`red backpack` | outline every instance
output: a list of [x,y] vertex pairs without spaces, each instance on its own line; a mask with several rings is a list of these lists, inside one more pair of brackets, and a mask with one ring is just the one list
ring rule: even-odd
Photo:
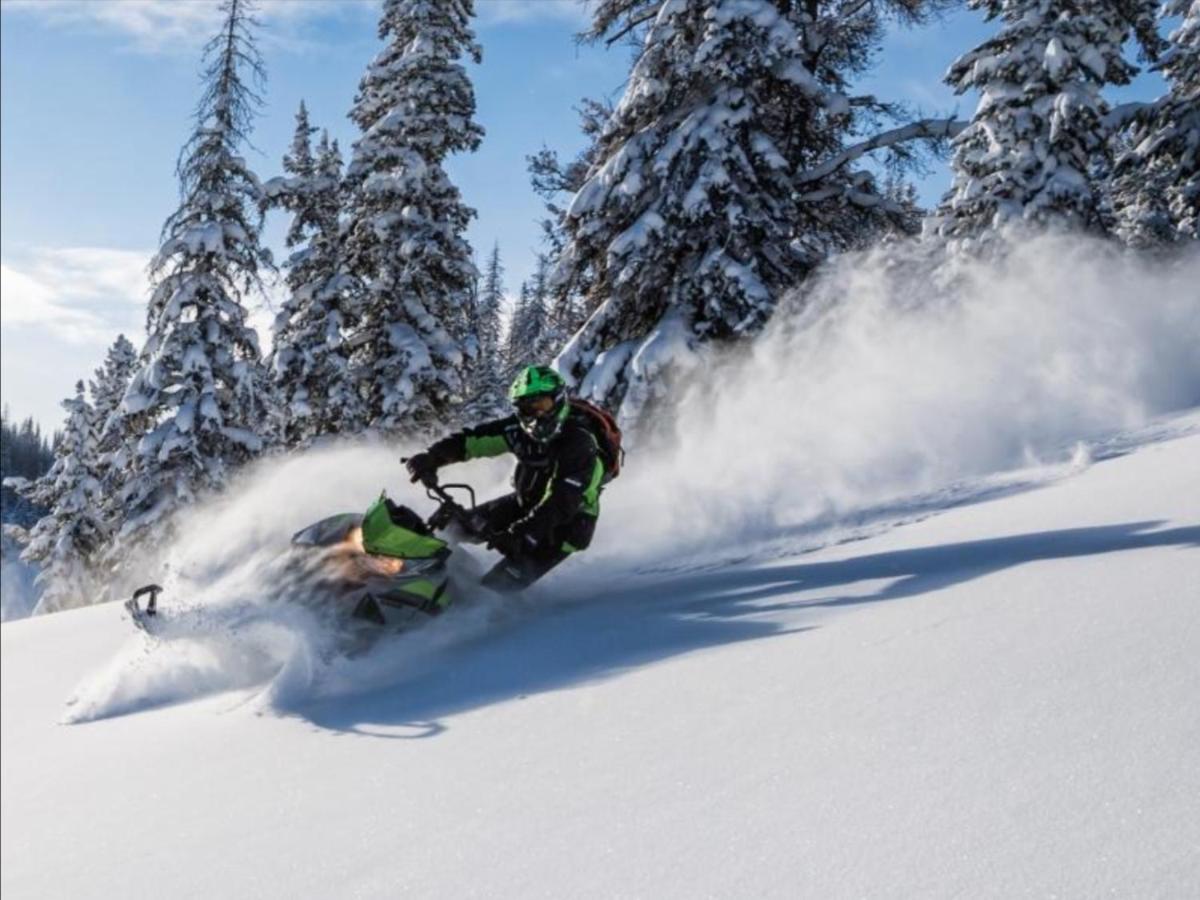
[[572,397],[569,401],[573,409],[585,414],[588,419],[598,443],[601,459],[605,469],[605,482],[615,479],[620,473],[625,453],[621,446],[622,434],[614,416],[602,407],[583,399]]

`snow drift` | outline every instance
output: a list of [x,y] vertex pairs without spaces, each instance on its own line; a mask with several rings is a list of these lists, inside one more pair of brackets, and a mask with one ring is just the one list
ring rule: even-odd
[[[339,656],[320,614],[288,602],[297,589],[281,555],[293,532],[328,513],[365,508],[381,488],[422,512],[432,507],[404,478],[398,457],[411,447],[337,446],[261,463],[243,475],[231,491],[190,515],[162,572],[147,572],[194,621],[187,638],[146,647],[137,642],[105,672],[81,686],[67,719],[86,720],[220,690],[260,686],[256,707],[285,711],[318,696],[402,681],[438,664],[438,652],[522,616],[527,608],[591,597],[652,568],[685,567],[764,552],[763,541],[784,541],[790,552],[840,539],[868,520],[902,520],[948,501],[1053,478],[1088,464],[1090,440],[1200,402],[1200,254],[1162,266],[1114,252],[1112,245],[1071,238],[1043,237],[1025,241],[1002,262],[972,262],[934,274],[916,249],[901,245],[841,258],[809,289],[787,301],[770,330],[748,354],[729,354],[693,377],[668,438],[632,447],[625,473],[606,493],[596,544],[517,603],[483,598],[353,661]],[[481,488],[481,500],[503,491],[504,463],[471,463],[452,474]]]

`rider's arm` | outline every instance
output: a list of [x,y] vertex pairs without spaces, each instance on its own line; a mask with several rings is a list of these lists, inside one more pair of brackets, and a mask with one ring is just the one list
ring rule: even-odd
[[497,456],[509,452],[511,448],[507,435],[514,429],[519,427],[515,417],[507,417],[462,430],[450,435],[435,443],[426,451],[433,459],[438,467],[478,458]]

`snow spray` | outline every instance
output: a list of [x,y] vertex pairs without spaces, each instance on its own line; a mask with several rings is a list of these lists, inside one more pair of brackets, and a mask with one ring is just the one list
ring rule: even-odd
[[[521,614],[522,606],[598,595],[647,569],[733,558],[808,527],[835,528],[874,509],[917,510],[916,496],[1008,470],[1057,464],[1069,471],[1088,458],[1080,442],[1114,429],[1139,427],[1155,416],[1200,402],[1200,254],[1162,265],[1123,254],[1110,243],[1045,235],[1020,242],[1001,260],[935,265],[921,246],[900,243],[841,257],[783,303],[769,330],[751,345],[718,352],[689,381],[667,441],[632,446],[623,475],[605,491],[595,544],[534,589],[533,599],[467,603],[412,634],[385,640],[377,650],[349,660],[334,651],[329,623],[288,596],[301,588],[282,561],[293,532],[333,512],[364,510],[380,490],[423,513],[431,506],[404,474],[398,459],[415,448],[369,444],[339,444],[260,462],[242,473],[227,492],[185,516],[169,558],[166,602],[185,605],[205,625],[183,640],[136,647],[82,689],[68,718],[81,720],[222,691],[250,692],[254,709],[286,712],[322,696],[385,686],[401,689],[405,679],[447,662],[454,648]],[[507,460],[473,462],[454,470],[455,480],[474,483],[484,500],[506,491]]]
[[897,243],[837,258],[803,289],[785,298],[770,328],[749,349],[718,358],[690,378],[668,447],[631,449],[625,475],[608,493],[595,556],[641,564],[759,541],[804,522],[836,522],[958,481],[1021,467],[1071,460],[1080,441],[1116,429],[1140,426],[1156,415],[1200,404],[1200,252],[1168,264],[1126,254],[1110,242],[1068,236],[1039,236],[1017,241],[1003,259],[938,263],[920,243]]

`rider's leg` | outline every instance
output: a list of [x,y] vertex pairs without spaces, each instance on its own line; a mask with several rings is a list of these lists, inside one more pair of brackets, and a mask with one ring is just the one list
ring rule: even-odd
[[463,539],[470,543],[483,543],[491,533],[505,530],[522,515],[523,511],[516,494],[509,494],[477,506],[472,512],[470,520],[470,528],[471,534],[465,535]]
[[517,551],[507,556],[494,566],[484,578],[482,583],[489,588],[502,592],[520,590],[532,584],[544,576],[574,552],[584,549],[590,544],[595,525],[595,518],[582,513],[564,525],[554,528],[548,536],[532,535],[537,540],[521,544]]
[[501,593],[518,591],[531,585],[545,575],[569,556],[569,552],[561,550],[550,555],[540,555],[536,557],[521,553],[511,556],[507,556],[498,562],[484,577],[481,582],[484,586]]

